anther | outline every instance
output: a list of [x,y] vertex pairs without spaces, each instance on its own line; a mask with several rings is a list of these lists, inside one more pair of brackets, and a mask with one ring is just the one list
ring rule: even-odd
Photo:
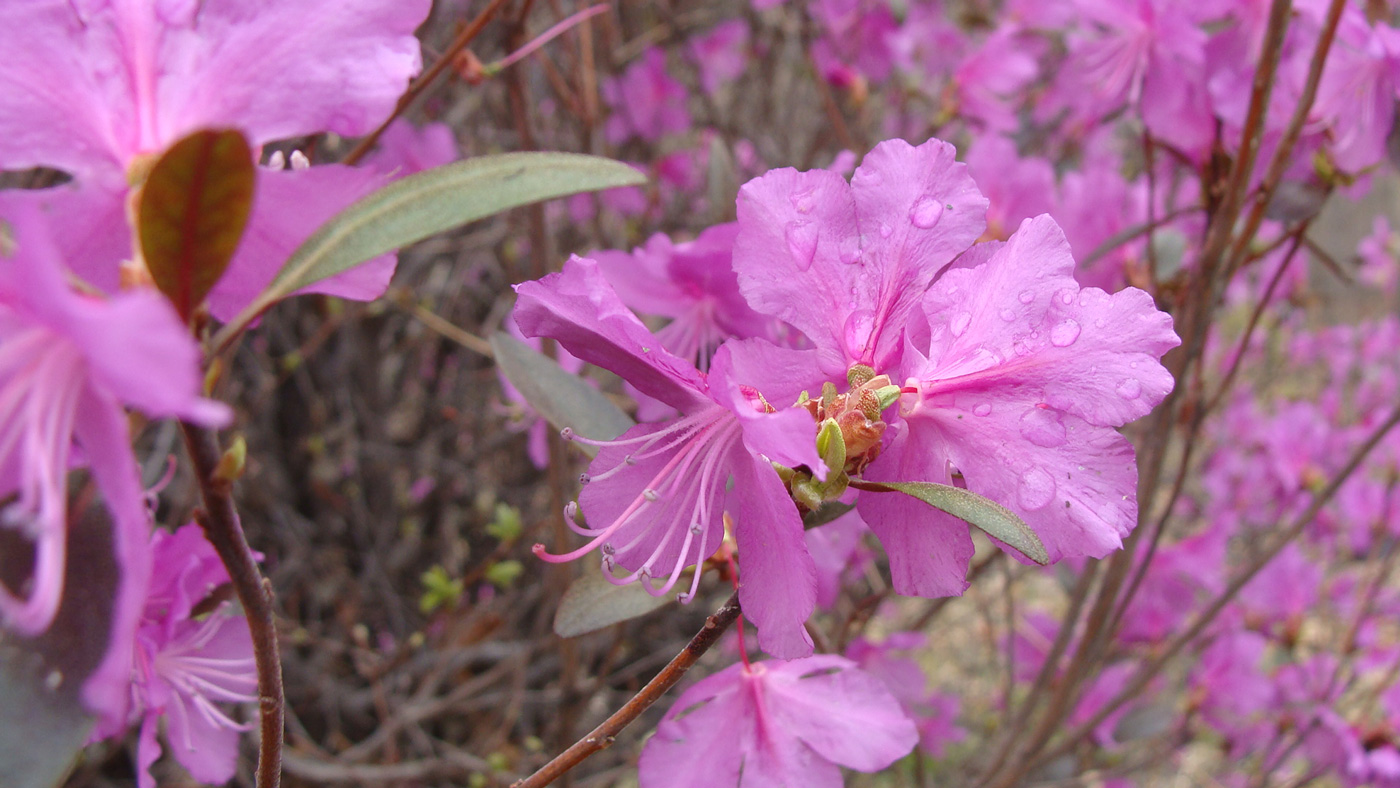
[[658,500],[659,496],[658,491],[651,489],[647,489],[643,491],[643,496],[647,501],[654,502]]

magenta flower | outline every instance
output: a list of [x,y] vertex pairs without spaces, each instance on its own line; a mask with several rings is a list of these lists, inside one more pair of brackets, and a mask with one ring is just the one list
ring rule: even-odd
[[[898,376],[918,394],[906,395],[899,406],[903,425],[866,476],[879,481],[920,480],[951,484],[956,472],[970,490],[1015,510],[1037,533],[1054,561],[1071,555],[1100,557],[1121,546],[1121,540],[1137,522],[1136,471],[1131,444],[1112,429],[1147,414],[1170,390],[1174,381],[1157,359],[1178,342],[1168,315],[1157,310],[1149,294],[1130,288],[1111,295],[1090,287],[1082,290],[1073,278],[1074,262],[1063,234],[1048,216],[1028,220],[980,266],[952,268],[931,287],[922,302],[928,327],[913,331]],[[974,550],[965,523],[903,497],[867,495],[858,504],[864,518],[886,546],[897,591],[922,595],[959,594],[966,586],[963,575]]]
[[83,689],[89,706],[100,715],[119,715],[125,706],[132,638],[143,592],[139,580],[146,570],[149,523],[123,409],[126,404],[153,416],[176,416],[211,425],[228,421],[229,409],[200,397],[199,350],[167,302],[155,291],[128,292],[106,300],[80,295],[69,288],[59,255],[39,216],[26,211],[11,226],[16,250],[12,258],[0,258],[0,497],[15,496],[4,509],[0,526],[15,529],[34,545],[34,569],[25,594],[17,595],[0,584],[0,625],[30,637],[47,629],[63,595],[67,537],[67,481],[69,469],[85,464],[98,483],[114,522],[113,542],[126,579],[114,603],[111,647],[106,660]]
[[612,112],[605,129],[608,141],[616,146],[634,137],[652,143],[668,133],[682,133],[691,127],[691,117],[686,105],[688,95],[684,86],[667,72],[665,51],[651,46],[620,76],[604,81],[601,87],[602,96]]
[[389,177],[401,177],[448,164],[459,159],[461,155],[451,128],[443,123],[430,123],[418,128],[407,120],[400,118],[389,125],[379,139],[378,147],[364,159],[364,165],[373,168]]
[[1315,119],[1326,126],[1332,138],[1330,148],[1334,162],[1344,171],[1357,173],[1379,162],[1385,155],[1387,138],[1393,126],[1396,102],[1400,95],[1400,31],[1380,22],[1370,25],[1360,9],[1349,9],[1350,13],[1344,13],[1337,34],[1337,40],[1329,56],[1312,114]]
[[655,333],[665,349],[705,370],[718,347],[728,338],[777,337],[777,320],[754,311],[741,295],[731,260],[738,224],[730,223],[707,228],[694,241],[674,243],[665,234],[655,234],[642,246],[629,253],[618,251],[600,251],[589,254],[623,302],[640,314],[670,318],[670,322]]
[[746,50],[749,39],[749,27],[743,19],[731,19],[719,23],[708,32],[690,41],[689,51],[699,70],[701,87],[706,93],[714,94],[725,84],[739,77],[746,68],[748,58]]
[[[349,137],[366,133],[388,114],[421,61],[414,30],[428,12],[428,1],[268,4],[252,8],[236,0],[160,3],[149,0],[112,0],[77,4],[59,0],[36,0],[0,8],[0,145],[0,169],[58,168],[74,176],[74,185],[7,197],[43,201],[63,228],[59,241],[78,273],[103,290],[116,292],[119,262],[130,256],[131,240],[125,216],[128,184],[147,160],[184,135],[203,127],[240,128],[253,144],[328,131]],[[260,173],[248,235],[209,302],[216,316],[228,317],[267,284],[286,257],[321,221],[380,183],[374,171],[331,166],[294,173]],[[365,299],[381,293],[394,267],[390,255],[349,276],[320,282],[315,291]]]
[[956,158],[952,145],[933,139],[916,148],[901,140],[889,140],[873,148],[849,181],[831,171],[774,170],[746,184],[740,191],[738,206],[739,236],[735,243],[734,262],[741,290],[755,310],[778,317],[802,332],[816,348],[817,377],[794,381],[797,388],[819,389],[822,378],[845,382],[850,365],[860,363],[884,372],[897,361],[904,349],[904,328],[933,278],[984,233],[987,202]]
[[199,527],[190,523],[172,534],[157,529],[152,540],[153,562],[149,592],[136,643],[133,695],[136,701],[132,716],[141,720],[137,757],[139,788],[156,788],[149,769],[162,752],[156,736],[160,720],[166,721],[166,739],[175,758],[201,783],[224,784],[234,775],[240,733],[248,729],[214,704],[256,702],[256,674],[251,637],[245,619],[229,612],[227,602],[215,611],[195,618],[194,609],[217,586],[228,581],[227,572]]
[[[591,541],[563,556],[550,556],[538,545],[535,553],[550,561],[572,560],[601,548],[606,576],[619,583],[639,581],[651,594],[665,594],[676,585],[684,568],[704,560],[718,548],[724,536],[723,514],[731,514],[740,551],[740,599],[759,632],[761,647],[778,657],[807,656],[813,645],[802,624],[815,606],[814,568],[804,545],[801,520],[772,464],[822,466],[815,449],[815,427],[807,410],[792,408],[771,413],[757,387],[775,372],[752,366],[744,346],[761,340],[729,341],[716,352],[708,375],[666,350],[618,298],[593,261],[574,257],[556,274],[517,286],[516,322],[526,336],[548,336],[585,361],[615,372],[643,393],[677,410],[682,415],[667,422],[638,424],[614,441],[595,442],[601,449],[584,476],[580,504],[591,525],[574,529]],[[697,571],[682,599],[693,598],[701,574]],[[614,565],[630,571],[624,579],[612,577]],[[769,401],[793,402],[796,391]]]
[[842,783],[840,766],[866,772],[879,771],[910,752],[918,741],[917,731],[882,684],[842,657],[824,655],[783,663],[736,664],[695,684],[679,697],[644,748],[639,764],[639,779],[643,788],[697,788],[809,786],[816,788],[838,788]]

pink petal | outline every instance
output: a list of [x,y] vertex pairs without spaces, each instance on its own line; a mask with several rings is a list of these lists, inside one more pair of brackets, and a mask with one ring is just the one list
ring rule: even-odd
[[574,256],[568,261],[561,272],[514,286],[519,298],[514,315],[524,335],[553,337],[580,359],[612,371],[645,393],[685,413],[714,405],[704,393],[706,384],[694,365],[667,352],[651,333],[621,301],[602,275],[594,261]]
[[[965,578],[975,549],[966,523],[901,493],[862,493],[856,506],[861,516],[880,540],[888,557],[893,586],[898,594],[931,597],[960,596],[969,585]],[[932,444],[941,436],[915,438],[911,433],[912,427],[907,424],[885,448],[877,462],[868,469],[865,478],[874,481],[926,481],[946,484],[951,483],[946,458],[947,448]]]
[[[211,312],[220,320],[230,320],[267,287],[294,251],[326,221],[356,200],[386,183],[383,176],[369,168],[353,168],[340,165],[325,165],[298,171],[259,170],[252,213],[236,254],[208,299]],[[384,292],[394,271],[396,258],[393,253],[377,257],[338,275],[314,284],[301,292],[312,292],[358,300],[371,300]]]
[[157,62],[165,68],[160,81],[160,112],[167,141],[195,128],[232,126],[245,130],[254,144],[326,131],[346,136],[363,136],[389,115],[421,63],[420,45],[413,33],[430,11],[430,0],[383,2],[379,0],[310,0],[293,4],[263,0],[251,4],[245,0],[205,0],[190,27],[168,25]]
[[743,457],[732,464],[734,484],[725,507],[733,518],[735,537],[739,547],[740,599],[745,615],[758,629],[760,647],[770,655],[783,659],[809,656],[814,645],[804,626],[815,607],[816,569],[804,542],[802,522],[782,482],[767,462]]
[[832,655],[821,655],[783,665],[769,665],[768,706],[775,726],[800,739],[822,758],[859,771],[871,772],[883,769],[912,751],[918,740],[917,729],[882,682],[860,670],[850,660]]
[[754,738],[754,719],[748,693],[737,691],[737,674],[744,666],[736,664],[688,688],[674,703],[652,738],[647,741],[638,764],[640,784],[646,788],[714,788],[718,786],[738,786],[745,744]]

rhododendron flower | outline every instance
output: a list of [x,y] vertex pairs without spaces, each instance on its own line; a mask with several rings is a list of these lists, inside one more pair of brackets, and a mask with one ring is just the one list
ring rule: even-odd
[[661,232],[630,253],[604,250],[589,254],[624,303],[641,314],[670,318],[670,322],[655,333],[665,349],[705,370],[718,346],[727,338],[776,337],[777,320],[754,311],[741,295],[731,260],[738,225],[730,222],[706,229],[690,242],[674,243]]
[[256,674],[251,636],[245,618],[230,612],[228,602],[213,612],[195,617],[195,608],[219,585],[229,581],[227,571],[197,525],[189,524],[172,533],[157,530],[152,541],[153,558],[150,587],[136,643],[133,695],[136,701],[132,716],[141,720],[137,755],[139,788],[156,788],[149,769],[162,752],[156,736],[159,722],[165,719],[165,737],[175,758],[201,783],[224,784],[234,775],[240,734],[249,727],[234,720],[214,703],[256,702]]
[[[123,0],[72,3],[62,0],[0,4],[0,147],[0,170],[50,166],[72,174],[76,183],[40,192],[6,193],[6,201],[33,199],[49,205],[54,220],[64,224],[59,240],[77,273],[108,292],[117,288],[119,262],[131,256],[132,244],[127,222],[127,184],[141,180],[146,161],[191,131],[228,126],[243,131],[253,145],[326,131],[346,136],[364,135],[389,114],[421,59],[413,31],[430,10],[428,0],[280,4],[217,0],[196,3]],[[228,317],[268,283],[285,259],[323,220],[382,182],[375,171],[328,165],[296,173],[260,172],[246,237],[209,302],[216,316]],[[393,271],[393,257],[388,256],[315,286],[315,291],[360,298],[378,296]]]
[[94,477],[112,516],[114,547],[125,579],[114,603],[110,653],[83,690],[90,708],[102,715],[119,714],[124,705],[131,650],[130,641],[143,592],[149,524],[123,408],[126,404],[153,416],[175,416],[210,425],[227,422],[228,408],[200,398],[199,349],[165,299],[153,290],[123,293],[109,300],[80,295],[69,287],[59,254],[39,217],[27,212],[12,227],[15,254],[0,260],[0,497],[15,496],[5,507],[0,526],[13,529],[34,544],[34,565],[26,593],[18,595],[0,583],[0,625],[31,636],[48,629],[63,594],[68,522],[67,479],[71,467],[84,464]]
[[[756,383],[772,372],[749,365],[743,345],[761,340],[729,341],[716,352],[708,375],[672,353],[625,307],[592,260],[574,257],[556,274],[517,286],[516,322],[526,336],[551,336],[578,358],[619,374],[644,394],[676,409],[682,416],[667,422],[637,425],[613,441],[592,442],[601,448],[585,475],[580,504],[591,525],[575,530],[591,539],[586,545],[562,556],[548,556],[540,545],[535,552],[548,560],[571,560],[601,548],[606,577],[618,583],[638,581],[653,595],[673,589],[684,568],[704,560],[719,547],[724,537],[723,514],[731,514],[740,553],[740,600],[759,631],[761,647],[781,658],[810,655],[813,645],[802,624],[814,608],[814,568],[804,546],[801,520],[772,464],[821,466],[815,447],[815,426],[805,409],[768,412]],[[693,598],[701,574],[697,571],[682,599]],[[631,572],[625,579],[613,578],[614,565]]]
[[911,719],[916,722],[920,735],[919,744],[922,749],[935,757],[941,757],[948,744],[963,740],[967,733],[956,723],[961,707],[960,699],[954,694],[929,691],[927,676],[914,657],[914,653],[926,647],[927,641],[921,632],[896,632],[879,642],[858,638],[849,645],[846,654],[866,672],[881,680]]
[[[1101,557],[1117,547],[1137,522],[1136,473],[1132,444],[1112,429],[1147,414],[1170,390],[1174,381],[1157,359],[1179,342],[1168,315],[1157,310],[1149,294],[1132,288],[1110,295],[1093,288],[1080,289],[1073,277],[1074,262],[1064,235],[1047,215],[1028,220],[980,266],[948,270],[926,293],[923,304],[926,328],[911,332],[898,377],[918,393],[905,395],[900,404],[901,427],[866,477],[886,481],[920,480],[951,484],[955,472],[970,490],[1015,510],[1039,536],[1053,561],[1070,555]],[[862,515],[887,548],[896,590],[923,595],[959,594],[966,586],[963,576],[974,549],[965,523],[900,495],[866,495],[858,503]]]
[[608,141],[613,144],[621,144],[635,137],[648,142],[656,141],[666,134],[684,132],[691,127],[691,117],[686,105],[688,95],[684,86],[668,74],[665,50],[651,46],[618,77],[603,81],[601,95],[613,112],[604,128]]
[[910,752],[918,740],[917,730],[882,684],[840,656],[824,655],[794,661],[734,665],[695,684],[679,697],[644,748],[639,764],[639,779],[643,788],[779,788],[783,786],[838,788],[842,785],[840,766],[866,772],[879,771]]

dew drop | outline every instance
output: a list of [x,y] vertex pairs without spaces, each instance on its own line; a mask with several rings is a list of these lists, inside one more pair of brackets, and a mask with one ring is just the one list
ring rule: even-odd
[[973,410],[973,413],[978,416],[986,416],[990,414],[991,410],[991,406],[986,403],[982,403],[975,406]]
[[999,313],[999,315],[1004,322],[1013,322],[1016,318],[1016,312],[1009,308],[1004,308]]
[[1137,379],[1129,378],[1120,382],[1115,389],[1119,396],[1126,400],[1135,400],[1141,396],[1142,391],[1140,382]]
[[1016,356],[1021,357],[1028,355],[1030,351],[1030,349],[1024,341],[1020,338],[1013,340],[1013,351]]
[[1030,304],[1034,299],[1034,295],[1031,291],[1028,290],[1020,292],[1018,299],[1022,304]]
[[1039,468],[1033,468],[1021,474],[1017,491],[1019,502],[1026,511],[1034,511],[1045,507],[1053,500],[1056,488],[1054,480],[1049,473]]
[[647,501],[654,502],[658,500],[659,496],[658,492],[656,490],[648,488],[643,490],[643,496]]
[[847,351],[854,356],[860,356],[869,344],[874,328],[874,313],[866,308],[854,312],[847,318],[843,331],[843,335]]
[[893,226],[884,222],[880,222],[879,233],[882,238],[890,238],[894,231]]
[[794,210],[801,214],[810,214],[814,206],[813,194],[814,190],[812,187],[807,189],[799,190],[792,193],[789,198]]
[[1073,344],[1080,335],[1080,326],[1075,320],[1065,320],[1051,329],[1050,334],[1050,343],[1057,347],[1066,347]]
[[1096,328],[1101,329],[1106,328],[1106,320],[1100,317],[1095,319],[1094,324]]
[[862,252],[858,240],[854,238],[847,238],[841,245],[839,253],[839,257],[842,263],[849,265],[854,264],[860,261],[862,257]]
[[1063,445],[1067,439],[1067,431],[1060,414],[1050,409],[1032,407],[1025,412],[1019,422],[1020,433],[1026,439],[1037,446],[1052,448]]
[[1075,294],[1070,289],[1066,289],[1060,292],[1059,297],[1062,304],[1069,305],[1073,303]]
[[819,227],[815,223],[794,221],[787,224],[785,230],[785,237],[789,251],[799,270],[806,271],[810,268],[814,260],[818,243]]
[[910,222],[916,227],[923,229],[931,229],[938,223],[944,211],[944,205],[936,199],[927,194],[917,199],[911,208],[909,215]]
[[949,329],[954,337],[961,337],[967,330],[970,324],[972,317],[970,312],[964,311],[954,316],[950,322]]

